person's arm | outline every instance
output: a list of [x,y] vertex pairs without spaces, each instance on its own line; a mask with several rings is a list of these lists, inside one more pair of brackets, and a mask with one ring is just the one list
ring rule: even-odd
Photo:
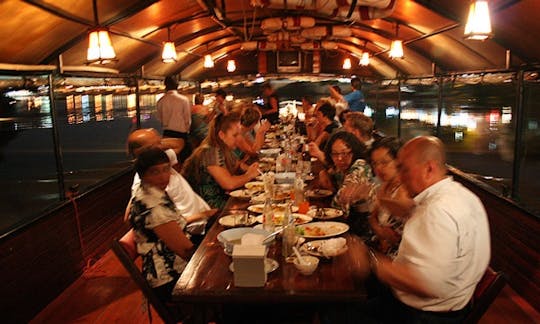
[[325,169],[324,169],[319,172],[318,184],[318,188],[319,187],[323,189],[327,189],[332,191],[336,190],[335,189],[330,178],[330,176],[327,170]]
[[326,142],[330,135],[328,132],[324,131],[319,134],[319,135],[313,142],[318,146],[322,145],[320,144]]
[[330,94],[331,97],[338,102],[341,101],[345,101],[345,100],[342,94],[339,93],[333,86],[329,86]]
[[326,164],[326,156],[316,143],[312,142],[310,142],[309,144],[308,142],[308,147],[310,155],[311,156],[317,158],[321,163]]
[[265,137],[266,132],[270,129],[271,125],[271,123],[267,120],[262,120],[259,127],[256,132],[255,135],[255,139],[253,143],[252,144],[252,148],[255,153],[259,151],[262,147],[264,145]]
[[194,246],[192,242],[188,239],[179,225],[175,221],[171,221],[166,223],[159,225],[153,228],[153,230],[162,242],[176,254],[184,259],[189,259],[194,251]]
[[227,168],[216,165],[212,165],[207,167],[209,173],[224,190],[233,190],[243,185],[258,175],[258,163],[254,163],[249,166],[245,173],[241,175],[233,175],[229,172]]
[[414,206],[414,201],[409,195],[407,191],[404,186],[400,186],[394,198],[388,197],[378,197],[380,204],[387,208],[392,215],[397,216],[403,218],[407,218],[410,212]]
[[205,219],[207,219],[215,215],[219,209],[215,208],[200,212],[187,217],[183,217],[185,218],[187,223],[190,224],[190,223]]

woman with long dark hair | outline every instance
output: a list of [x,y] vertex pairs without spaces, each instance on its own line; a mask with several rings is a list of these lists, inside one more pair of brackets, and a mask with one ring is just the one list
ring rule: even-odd
[[222,114],[215,117],[210,124],[208,134],[201,144],[186,161],[183,167],[182,174],[190,183],[193,189],[213,208],[223,208],[228,198],[226,192],[240,187],[258,175],[258,164],[254,163],[248,166],[238,161],[234,156],[232,150],[236,149],[237,138],[240,133],[240,118],[238,114],[234,113],[230,113],[226,115]]

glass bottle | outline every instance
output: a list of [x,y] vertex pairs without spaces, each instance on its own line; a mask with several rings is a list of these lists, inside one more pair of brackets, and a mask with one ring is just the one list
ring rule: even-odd
[[269,232],[270,233],[274,232],[275,228],[274,221],[274,215],[272,203],[271,198],[267,196],[263,210],[263,228],[264,230]]
[[293,252],[293,248],[295,241],[295,233],[294,218],[291,211],[291,206],[292,202],[288,202],[284,215],[283,220],[282,243],[282,254],[284,258],[289,257]]

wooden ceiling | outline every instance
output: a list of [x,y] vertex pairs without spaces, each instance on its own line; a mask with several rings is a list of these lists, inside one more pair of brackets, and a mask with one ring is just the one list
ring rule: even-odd
[[[185,80],[202,80],[229,76],[224,63],[218,61],[214,70],[205,70],[202,65],[204,55],[210,54],[215,58],[235,58],[238,68],[235,74],[257,74],[257,51],[241,51],[241,45],[247,41],[265,41],[267,36],[261,28],[261,22],[268,18],[315,17],[316,26],[348,26],[352,32],[351,36],[334,39],[338,49],[321,51],[321,72],[340,74],[339,68],[330,68],[347,56],[353,59],[353,70],[347,73],[384,78],[399,76],[431,75],[434,63],[437,71],[454,72],[505,69],[506,51],[510,49],[512,67],[540,63],[540,43],[535,32],[540,30],[540,21],[531,13],[540,12],[540,0],[489,0],[494,37],[486,41],[470,41],[462,39],[469,0],[369,0],[296,0],[162,0],[96,0],[98,23],[109,28],[118,60],[105,66],[126,74],[135,73],[155,77],[178,74]],[[0,21],[0,63],[21,64],[58,64],[60,56],[63,65],[80,66],[86,64],[87,36],[88,30],[96,25],[92,0],[5,0],[0,2],[2,17]],[[166,64],[161,62],[161,45],[167,38],[167,29],[175,43],[179,58],[176,63]],[[392,60],[388,56],[389,45],[394,37],[397,23],[399,26],[399,38],[404,40],[405,59]],[[351,3],[362,5],[378,18],[365,20],[347,18]],[[357,66],[362,51],[368,51],[373,59],[368,67]],[[340,3],[344,17],[334,16],[328,7],[334,4],[338,8]],[[303,3],[309,8],[301,9],[294,7],[294,3]],[[252,6],[256,2],[271,4],[264,7]]]

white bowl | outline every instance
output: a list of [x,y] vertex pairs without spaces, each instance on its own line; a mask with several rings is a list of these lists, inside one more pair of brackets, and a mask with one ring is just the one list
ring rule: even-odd
[[[243,228],[236,228],[225,230],[219,233],[217,237],[218,241],[220,242],[223,247],[226,254],[232,255],[233,247],[236,244],[240,244],[243,235],[250,233],[264,235],[265,237],[270,234],[268,231],[261,229],[245,227]],[[271,244],[275,240],[273,239],[266,244],[267,245]]]
[[297,269],[301,274],[306,275],[311,275],[317,268],[319,263],[319,259],[313,256],[301,256],[305,263],[300,263],[299,259],[297,257],[294,261],[294,264]]

